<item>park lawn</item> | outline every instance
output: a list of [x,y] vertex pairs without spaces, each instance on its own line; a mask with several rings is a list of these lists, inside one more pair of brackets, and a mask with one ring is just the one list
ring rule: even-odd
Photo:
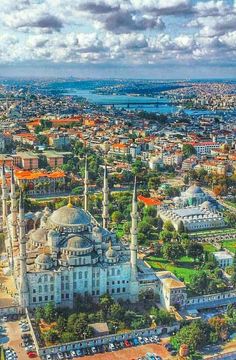
[[225,228],[223,229],[219,229],[205,230],[193,232],[190,232],[189,235],[212,235],[216,234],[214,235],[228,234],[235,233],[236,229],[236,228]]
[[236,240],[232,240],[234,239],[231,240],[227,240],[223,241],[223,247],[230,251],[231,252],[235,253],[236,251]]
[[213,244],[209,243],[204,243],[203,245],[204,251],[207,251],[208,253],[212,253],[217,251],[217,249]]
[[155,270],[160,271],[170,271],[175,274],[178,278],[183,278],[185,283],[189,283],[190,281],[191,276],[196,273],[195,263],[194,262],[192,258],[185,256],[180,258],[178,262],[174,264],[163,258],[159,257],[152,256],[145,259],[150,266]]

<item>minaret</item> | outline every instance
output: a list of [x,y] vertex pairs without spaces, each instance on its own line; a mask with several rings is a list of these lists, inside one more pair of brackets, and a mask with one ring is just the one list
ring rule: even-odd
[[132,204],[131,221],[132,219],[131,228],[131,241],[130,248],[131,256],[130,260],[131,266],[131,277],[134,281],[135,280],[137,276],[137,257],[138,245],[137,234],[138,212],[137,197],[137,193],[136,178],[135,176]]
[[7,206],[8,194],[8,190],[6,180],[5,168],[5,164],[3,161],[2,172],[2,220],[3,226],[6,226],[7,216]]
[[85,161],[85,169],[84,186],[84,210],[87,211],[88,211],[88,165],[87,156],[86,154]]
[[14,171],[13,167],[12,165],[11,174],[11,215],[12,233],[12,238],[14,243],[18,242],[17,241],[17,217],[18,213],[17,206],[17,199],[15,182]]
[[107,228],[108,226],[109,211],[108,210],[108,196],[109,194],[108,179],[107,164],[105,164],[104,169],[104,178],[103,195],[103,211],[102,215],[103,221],[103,228]]
[[19,207],[19,233],[20,255],[20,266],[19,287],[19,299],[20,305],[24,308],[28,306],[29,304],[29,292],[27,276],[27,272],[26,259],[27,259],[26,252],[26,247],[25,226],[25,217],[24,212],[23,195],[21,190],[20,194]]

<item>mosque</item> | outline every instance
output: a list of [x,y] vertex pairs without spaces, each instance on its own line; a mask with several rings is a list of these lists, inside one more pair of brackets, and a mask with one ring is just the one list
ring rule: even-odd
[[[136,181],[134,186],[131,217],[132,221],[130,246],[126,245],[116,238],[115,234],[108,230],[108,192],[109,194],[107,167],[104,167],[103,206],[102,216],[104,224],[100,225],[88,210],[88,166],[86,158],[84,186],[84,208],[75,207],[69,199],[68,204],[52,212],[47,208],[40,212],[32,213],[24,213],[24,206],[23,193],[20,191],[19,207],[17,203],[16,187],[13,168],[11,174],[11,205],[9,215],[7,206],[8,194],[5,173],[5,167],[3,163],[2,176],[2,218],[4,230],[7,235],[6,243],[11,271],[14,277],[19,297],[19,304],[23,307],[33,308],[44,305],[50,301],[54,302],[57,306],[72,307],[77,294],[83,295],[90,294],[96,300],[103,294],[108,293],[116,300],[122,299],[137,302],[142,293],[152,296],[162,293],[160,290],[161,282],[157,274],[142,261],[138,259],[137,226],[138,218]],[[182,299],[178,294],[178,302]],[[165,299],[161,302],[165,304]]]
[[198,186],[196,185],[191,185],[186,191],[181,193],[180,197],[173,198],[173,200],[175,207],[171,209],[162,209],[159,211],[159,215],[163,221],[170,220],[177,231],[183,230],[187,232],[212,229],[218,228],[222,228],[226,226],[223,216],[221,213],[221,206]]

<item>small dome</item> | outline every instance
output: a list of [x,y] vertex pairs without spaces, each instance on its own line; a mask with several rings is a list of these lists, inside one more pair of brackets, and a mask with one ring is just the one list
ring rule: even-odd
[[197,195],[204,194],[204,193],[200,187],[196,185],[194,185],[190,186],[186,191],[186,194],[194,196],[195,195]]
[[111,242],[110,242],[108,250],[106,252],[106,257],[109,258],[115,258],[117,256],[117,252],[112,248],[112,246]]
[[85,237],[81,236],[74,236],[69,239],[67,244],[67,248],[72,249],[78,250],[82,250],[90,248],[92,245],[90,241],[90,240]]
[[60,226],[67,225],[88,225],[90,222],[90,218],[87,214],[83,209],[72,206],[68,206],[66,205],[54,211],[50,217],[50,220],[55,224],[56,224]]
[[39,266],[44,269],[50,269],[53,265],[53,261],[50,255],[46,254],[41,254],[39,255],[38,255],[35,261],[35,263]]
[[200,207],[201,207],[201,209],[211,210],[213,206],[213,205],[210,201],[206,201],[202,203]]

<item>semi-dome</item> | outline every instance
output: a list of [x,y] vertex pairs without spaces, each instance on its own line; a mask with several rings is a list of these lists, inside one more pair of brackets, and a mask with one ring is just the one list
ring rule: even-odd
[[71,206],[66,205],[54,211],[50,217],[51,222],[52,222],[57,225],[61,226],[76,225],[87,225],[90,223],[90,219],[88,215],[83,209],[77,207]]
[[36,242],[46,242],[47,240],[47,230],[44,228],[38,228],[38,229],[32,232],[31,235],[31,239]]
[[72,237],[68,240],[67,247],[67,248],[77,250],[84,250],[89,248],[92,247],[92,244],[89,239],[83,236],[79,236],[77,235]]

